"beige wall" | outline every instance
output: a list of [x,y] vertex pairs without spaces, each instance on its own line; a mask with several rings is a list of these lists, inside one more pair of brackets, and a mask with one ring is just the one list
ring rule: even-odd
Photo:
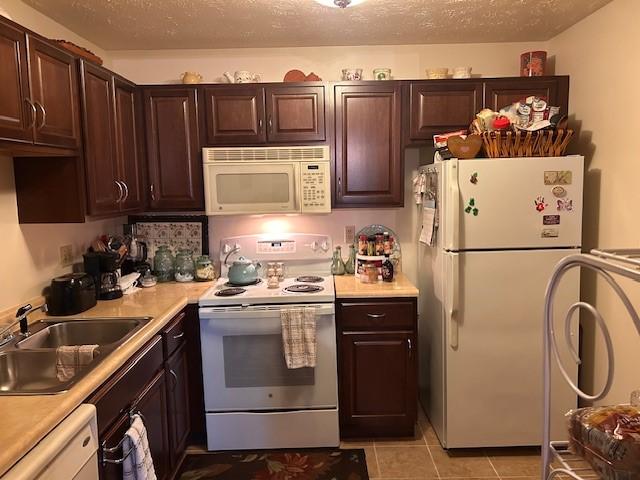
[[92,51],[102,58],[105,62],[105,66],[110,67],[109,56],[106,51],[102,49],[58,23],[29,6],[23,3],[19,0],[0,0],[0,15],[7,16],[16,22],[48,38],[55,39],[65,39]]
[[245,49],[193,50],[139,51],[111,51],[112,64],[115,71],[138,83],[148,84],[177,82],[183,71],[196,71],[202,74],[205,82],[221,81],[221,77],[225,71],[248,70],[261,75],[263,81],[281,82],[288,69],[300,69],[306,73],[315,72],[324,80],[339,80],[341,69],[347,67],[359,67],[364,69],[365,79],[372,79],[372,69],[378,67],[390,67],[395,78],[422,78],[426,68],[443,66],[451,68],[458,66],[473,66],[473,73],[487,77],[518,75],[519,55],[526,51],[546,48],[546,42],[526,43],[376,46],[318,47]]
[[[640,65],[637,61],[640,44],[637,26],[640,21],[640,3],[636,0],[615,0],[550,41],[549,51],[556,56],[556,73],[571,75],[570,106],[575,115],[575,124],[582,126],[579,141],[574,143],[573,150],[585,154],[587,158],[584,225],[584,245],[587,250],[594,247],[609,248],[638,247],[640,239],[640,223],[638,219],[640,164],[637,150],[632,139],[640,132],[640,117],[635,114],[635,93],[640,75]],[[637,367],[640,363],[640,337],[633,327],[620,302],[604,281],[596,281],[592,275],[583,275],[583,299],[594,303],[610,325],[616,352],[616,382],[612,391],[604,403],[629,401],[629,391],[640,387],[640,380]],[[605,352],[600,338],[594,339],[592,320],[582,319],[585,327],[584,350],[586,359],[581,380],[586,388],[602,385],[606,373]],[[625,281],[621,284],[626,287],[632,301],[640,308],[640,285]]]
[[[70,271],[70,267],[60,267],[59,262],[59,247],[68,244],[72,245],[77,260],[93,238],[100,233],[111,233],[118,232],[123,219],[119,219],[81,224],[55,225],[19,225],[18,223],[12,159],[0,153],[0,236],[3,245],[0,257],[0,311],[39,295],[52,277]],[[7,15],[18,23],[50,38],[64,38],[91,49],[104,58],[106,54],[95,46],[70,31],[64,27],[17,0],[0,0],[0,14]],[[20,161],[30,161],[26,158]]]

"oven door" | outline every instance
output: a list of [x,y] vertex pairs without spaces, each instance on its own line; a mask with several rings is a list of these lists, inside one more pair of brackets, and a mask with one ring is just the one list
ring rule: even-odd
[[278,213],[285,213],[298,212],[300,208],[296,189],[299,165],[295,162],[283,162],[279,163],[204,163],[204,170],[206,215]]
[[275,306],[215,307],[200,309],[200,320],[205,406],[206,412],[289,409],[308,409],[337,408],[337,379],[335,317],[333,304],[315,304],[316,313],[317,364],[315,368],[287,369],[285,362],[282,344],[280,312],[281,308],[294,307],[301,305]]

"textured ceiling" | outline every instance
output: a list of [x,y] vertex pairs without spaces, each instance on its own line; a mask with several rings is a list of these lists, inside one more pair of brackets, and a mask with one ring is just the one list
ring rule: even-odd
[[345,10],[325,7],[312,0],[23,0],[29,4],[104,49],[172,49],[349,45],[412,44],[530,41],[545,41],[612,0],[371,0]]

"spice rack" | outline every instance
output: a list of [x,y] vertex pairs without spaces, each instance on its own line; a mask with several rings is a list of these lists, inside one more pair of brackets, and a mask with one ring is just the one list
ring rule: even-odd
[[[589,311],[594,317],[605,339],[608,361],[607,375],[605,384],[599,392],[591,395],[584,392],[573,382],[560,360],[553,320],[554,318],[553,305],[556,291],[565,273],[575,268],[584,268],[592,271],[603,278],[620,298],[640,336],[640,317],[627,295],[615,279],[614,275],[625,277],[640,283],[640,249],[599,250],[595,249],[588,254],[580,254],[567,256],[555,267],[547,286],[544,309],[544,364],[543,368],[544,380],[544,418],[541,480],[550,480],[563,475],[579,480],[596,479],[600,478],[581,457],[570,451],[568,442],[551,442],[550,437],[551,383],[551,362],[554,357],[562,375],[571,388],[580,398],[591,401],[602,399],[609,391],[613,382],[613,344],[605,321],[596,308],[587,302],[576,302],[568,310],[565,319],[565,325],[570,322],[575,311],[582,309]],[[567,337],[565,328],[565,340],[572,346],[574,361],[580,362],[579,355]]]

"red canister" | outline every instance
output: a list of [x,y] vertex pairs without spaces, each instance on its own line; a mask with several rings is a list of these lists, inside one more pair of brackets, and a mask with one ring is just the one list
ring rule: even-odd
[[532,51],[521,54],[520,61],[520,75],[523,77],[544,76],[545,72],[547,53],[546,51]]

